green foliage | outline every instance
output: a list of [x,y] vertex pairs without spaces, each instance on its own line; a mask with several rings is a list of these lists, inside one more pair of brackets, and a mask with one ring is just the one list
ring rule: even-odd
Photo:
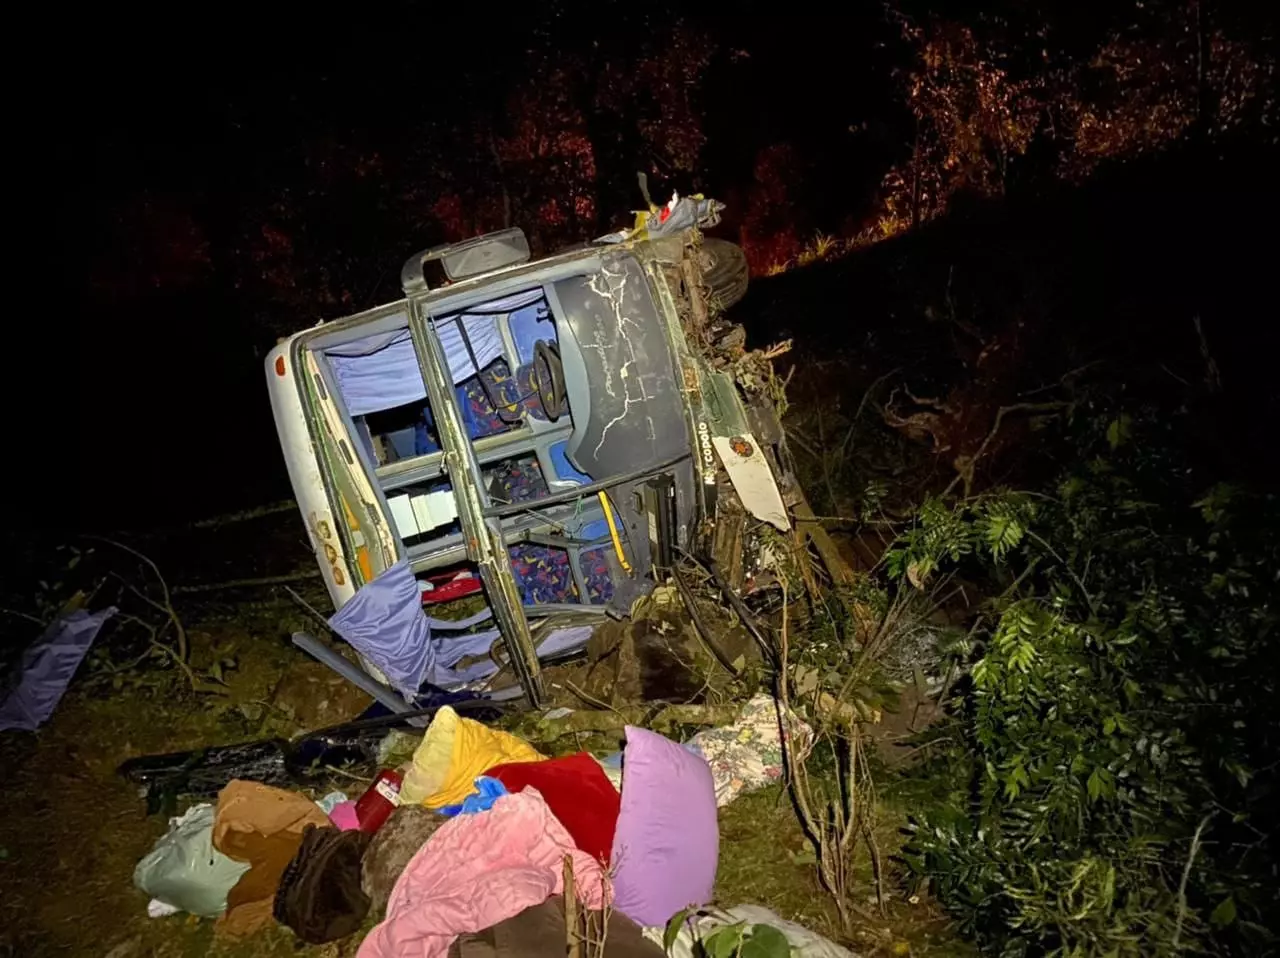
[[[696,933],[693,950],[696,958],[790,958],[791,952],[790,944],[783,933],[770,925],[739,922],[720,926],[705,936]],[[664,951],[670,955],[683,926],[698,914],[693,910],[684,910],[673,916],[667,923],[663,936]]]
[[885,556],[886,568],[892,578],[906,577],[916,588],[922,588],[932,574],[946,561],[954,563],[977,552],[987,554],[995,560],[1003,559],[1008,552],[1020,544],[1035,513],[1031,497],[1009,491],[975,497],[953,507],[937,497],[928,499],[920,509],[914,526],[902,535]]
[[948,729],[933,733],[950,739],[921,771],[942,779],[943,793],[915,816],[904,857],[970,934],[994,953],[1082,955],[1163,954],[1184,950],[1254,955],[1274,942],[1267,925],[1274,924],[1275,760],[1280,728],[1276,689],[1276,569],[1280,567],[1280,511],[1275,500],[1221,485],[1196,499],[1189,472],[1169,452],[1158,425],[1125,415],[1087,424],[1077,467],[1061,478],[1054,497],[994,494],[953,505],[931,500],[888,555],[888,571],[919,587],[940,570],[988,579],[994,594],[971,626],[967,681],[959,684]]

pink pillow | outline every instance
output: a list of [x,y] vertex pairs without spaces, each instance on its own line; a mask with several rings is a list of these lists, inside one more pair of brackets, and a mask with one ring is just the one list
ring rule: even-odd
[[681,909],[706,904],[712,895],[718,860],[718,828],[714,781],[705,760],[657,733],[627,725],[620,809],[611,858],[615,870],[614,889],[616,908],[641,926],[662,926]]

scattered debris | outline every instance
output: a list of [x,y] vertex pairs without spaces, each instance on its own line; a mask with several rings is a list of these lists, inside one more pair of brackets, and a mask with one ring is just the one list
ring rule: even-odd
[[235,780],[220,792],[212,830],[213,847],[235,861],[248,864],[249,868],[227,894],[227,911],[218,919],[217,931],[235,937],[252,934],[266,925],[272,918],[273,903],[283,874],[301,846],[304,830],[308,825],[327,826],[330,820],[317,805],[305,796],[256,783]]
[[[438,705],[407,713],[364,719],[304,734],[290,742],[279,738],[135,758],[125,761],[117,770],[123,777],[145,789],[150,812],[172,805],[178,796],[205,798],[214,796],[234,778],[280,787],[317,783],[335,768],[384,765],[388,743],[393,743],[401,733],[394,726],[435,715]],[[457,712],[491,720],[502,714],[492,703],[476,695],[454,693],[443,696]],[[407,737],[416,747],[419,737]]]
[[[560,948],[567,927],[580,956],[598,958],[608,946],[608,929],[618,929],[628,952],[658,958],[639,930],[659,943],[665,921],[690,902],[710,902],[718,860],[717,804],[780,777],[782,719],[779,702],[761,692],[742,708],[726,707],[722,727],[701,732],[684,745],[644,728],[627,726],[623,753],[599,759],[584,751],[549,760],[519,737],[462,716],[451,705],[440,708],[403,769],[384,768],[357,803],[334,791],[319,799],[256,782],[233,780],[219,791],[217,805],[193,805],[137,867],[136,884],[154,899],[150,911],[160,916],[180,910],[218,919],[217,931],[237,937],[258,931],[272,915],[310,944],[337,941],[357,931],[367,914],[386,916],[359,948],[364,958],[399,954],[407,946],[441,957],[459,934],[463,953],[502,940],[513,929],[541,923],[552,906],[561,921]],[[370,720],[349,724],[372,737],[360,745],[368,762],[400,752],[415,737]],[[737,919],[766,924],[816,958],[845,958],[845,953],[818,936],[754,915]],[[191,764],[190,753],[136,762],[129,771],[144,778]],[[285,754],[293,747],[279,741],[229,747],[228,756]],[[811,733],[797,718],[787,721],[787,738],[796,748],[806,747]],[[604,712],[559,709],[546,724]],[[697,912],[710,934],[722,912]],[[337,820],[348,810],[354,826],[344,831]],[[278,758],[272,768],[288,771],[288,762]],[[439,808],[455,798],[459,809]],[[342,741],[341,727],[327,738]],[[220,775],[232,766],[215,762]]]

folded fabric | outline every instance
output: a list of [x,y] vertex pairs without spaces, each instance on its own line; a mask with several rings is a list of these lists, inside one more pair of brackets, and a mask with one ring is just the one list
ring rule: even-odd
[[400,802],[422,804],[432,808],[461,803],[474,789],[474,780],[494,766],[516,762],[534,762],[545,758],[526,742],[508,733],[487,727],[473,720],[459,717],[451,706],[443,706],[436,714],[421,743],[415,751],[411,767],[406,774],[400,792]]
[[[462,936],[450,950],[450,958],[565,958],[566,936],[566,918],[563,894],[553,897],[481,932]],[[610,912],[601,939],[605,958],[663,958],[662,947],[651,942],[634,922],[617,912]]]
[[661,925],[680,910],[710,901],[716,875],[719,839],[714,786],[707,763],[678,744],[648,730],[627,725],[621,805],[611,857],[614,873],[615,904],[618,910],[642,925]]
[[305,825],[327,826],[330,822],[320,807],[304,796],[250,781],[232,780],[219,794],[212,836],[212,845],[228,857],[251,866],[227,895],[227,909],[216,925],[218,932],[235,936],[252,933],[271,921],[273,900],[282,874],[299,849]]
[[[784,920],[771,910],[758,905],[740,905],[727,909],[709,909],[692,917],[682,925],[676,938],[668,950],[669,958],[700,958],[706,953],[700,943],[718,928],[732,924],[765,925],[775,928],[785,936],[791,948],[793,958],[855,958],[849,950],[798,924]],[[643,928],[644,937],[660,946],[664,945],[665,926],[653,926]]]
[[693,736],[685,746],[703,757],[710,767],[715,785],[717,806],[722,807],[744,792],[758,789],[781,779],[784,769],[783,744],[784,725],[787,740],[798,758],[806,755],[812,743],[812,729],[791,711],[783,717],[781,705],[768,693],[760,693],[749,700],[736,721],[729,726],[704,730]]
[[304,829],[299,850],[284,871],[274,898],[273,913],[276,920],[292,929],[299,938],[310,944],[321,944],[346,937],[359,929],[370,908],[370,898],[361,887],[361,859],[373,835],[358,831],[342,831],[331,826],[320,828],[308,824]]
[[192,806],[180,817],[171,819],[169,831],[156,842],[153,848],[136,866],[133,880],[136,887],[153,898],[147,913],[156,918],[179,910],[206,917],[220,916],[226,907],[228,893],[250,866],[235,861],[213,848],[211,839],[215,815],[214,806],[205,803]]
[[355,801],[349,800],[340,803],[330,810],[329,817],[333,825],[343,831],[355,830],[360,828],[360,824]]
[[532,763],[521,763],[496,766],[488,771],[488,776],[499,781],[512,793],[532,787],[541,794],[555,816],[565,827],[578,848],[596,860],[607,864],[610,858],[621,802],[620,796],[596,760],[587,753],[583,753]]
[[391,815],[375,835],[363,859],[362,886],[371,899],[372,910],[379,915],[384,911],[393,887],[412,858],[447,820],[437,813],[420,805],[402,805],[392,811]]
[[439,813],[446,817],[453,817],[459,814],[472,814],[489,810],[497,798],[509,793],[503,782],[488,776],[481,776],[475,779],[475,791],[466,797],[461,804],[445,806],[439,809]]
[[386,920],[371,931],[359,948],[358,958],[445,958],[454,939],[460,934],[480,931],[513,916],[563,890],[564,858],[571,857],[577,895],[589,909],[600,909],[607,897],[607,879],[599,864],[577,848],[536,789],[499,798],[488,813],[449,819],[410,860],[397,882],[389,900]]

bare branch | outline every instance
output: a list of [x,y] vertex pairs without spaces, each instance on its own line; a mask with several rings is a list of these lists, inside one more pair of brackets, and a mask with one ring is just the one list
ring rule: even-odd
[[[118,616],[120,622],[138,626],[148,633],[149,647],[165,654],[186,675],[192,691],[210,691],[206,684],[201,682],[187,663],[174,649],[159,640],[159,636],[169,623],[167,622],[159,628],[143,619],[132,615],[122,614]],[[215,689],[220,694],[226,694],[223,690]]]
[[165,602],[169,603],[170,595],[168,585],[155,562],[144,554],[132,547],[107,537],[89,535],[84,537],[91,540],[98,541],[111,545],[134,556],[143,562],[151,569],[161,586]]
[[0,613],[24,619],[44,628],[46,627],[46,623],[37,617],[21,611],[7,608],[0,608]]
[[1180,880],[1178,894],[1178,907],[1176,924],[1172,940],[1172,948],[1175,952],[1178,947],[1186,912],[1186,889],[1191,871],[1201,845],[1201,836],[1204,829],[1215,813],[1210,812],[1199,823],[1193,836],[1190,851]]
[[162,601],[158,602],[122,576],[114,574],[132,593],[158,611],[166,615],[175,630],[177,638],[177,657],[185,667],[189,657],[189,647],[187,633],[172,604],[171,594],[167,582],[154,561],[144,554],[130,546],[106,537],[96,536],[85,536],[85,538],[108,544],[132,555],[149,567],[159,584],[162,592]]
[[1066,407],[1069,403],[1059,401],[1040,403],[1020,403],[1000,407],[997,411],[993,426],[975,453],[969,457],[958,457],[956,463],[957,475],[945,489],[943,495],[949,495],[954,489],[957,483],[964,482],[964,497],[969,496],[977,464],[999,431],[1005,416],[1010,413],[1019,411],[1034,412],[1056,411]]
[[572,856],[566,854],[563,858],[563,895],[566,924],[566,958],[582,958],[583,935],[581,929]]

